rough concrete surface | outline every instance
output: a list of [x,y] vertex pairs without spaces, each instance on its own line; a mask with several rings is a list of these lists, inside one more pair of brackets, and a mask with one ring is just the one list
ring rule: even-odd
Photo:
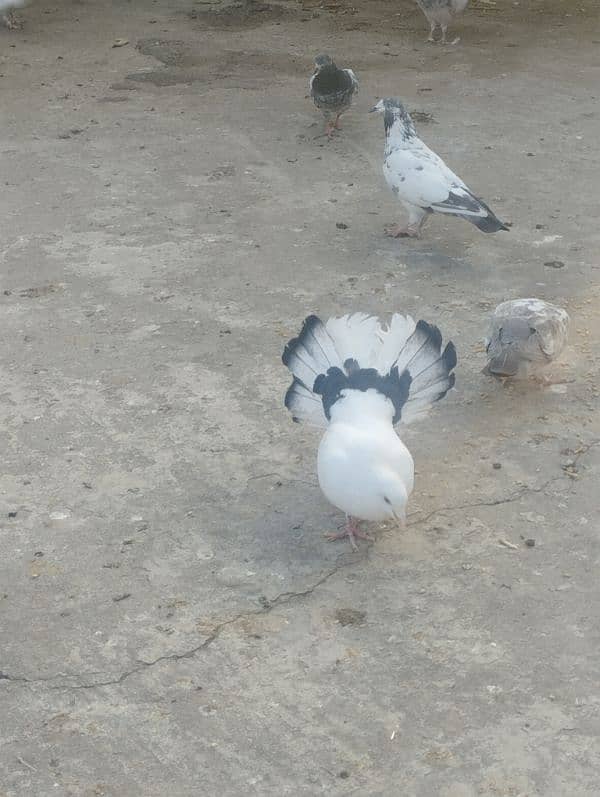
[[[1,505],[0,794],[4,797],[190,797],[198,795],[376,795],[414,797],[596,797],[600,792],[599,596],[598,565],[600,213],[599,164],[600,27],[595,3],[476,1],[451,29],[462,41],[455,47],[426,46],[427,22],[409,0],[224,8],[190,0],[36,1],[21,11],[23,31],[0,31],[1,150]],[[418,466],[407,531],[381,527],[358,554],[323,539],[342,519],[320,494],[314,473],[318,434],[292,423],[281,402],[289,377],[279,360],[283,346],[310,311],[326,316],[355,310],[386,316],[400,310],[436,322],[459,349],[457,387],[425,421],[404,433]],[[382,227],[403,215],[381,176],[383,125],[366,112],[378,96],[400,95],[417,114],[421,136],[512,226],[511,232],[485,236],[463,221],[433,217],[420,241],[385,239]],[[565,305],[574,321],[558,384],[546,388],[503,385],[484,376],[481,343],[490,310],[501,300],[531,294]],[[314,54],[326,50],[356,70],[362,87],[340,135],[330,143],[319,137],[323,122],[305,95]]]

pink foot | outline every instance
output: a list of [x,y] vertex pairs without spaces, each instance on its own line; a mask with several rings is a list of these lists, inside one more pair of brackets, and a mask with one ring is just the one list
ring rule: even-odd
[[420,238],[420,228],[410,225],[402,227],[401,225],[391,225],[385,228],[385,233],[387,236],[396,238],[403,237],[409,237]]
[[335,541],[341,539],[348,538],[354,551],[358,551],[358,547],[356,543],[356,538],[370,541],[374,541],[372,537],[361,530],[358,526],[357,522],[351,518],[348,518],[344,530],[340,532],[327,534],[326,537],[329,541]]

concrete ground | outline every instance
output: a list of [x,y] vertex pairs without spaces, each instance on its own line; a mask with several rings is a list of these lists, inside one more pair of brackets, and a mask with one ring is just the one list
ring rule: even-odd
[[[229,10],[190,0],[89,1],[36,0],[22,12],[23,31],[0,31],[1,151],[1,505],[0,794],[4,797],[190,797],[198,795],[383,795],[393,797],[596,797],[600,792],[599,594],[598,575],[600,208],[598,141],[600,78],[600,24],[592,2],[476,0],[452,29],[462,42],[447,48],[426,45],[427,23],[410,0],[266,5]],[[426,421],[402,432],[417,461],[417,479],[406,532],[384,527],[357,553],[323,539],[342,519],[320,494],[314,473],[318,434],[292,423],[281,402],[289,377],[279,360],[283,346],[310,311],[325,316],[358,310],[386,317],[399,310],[436,322],[458,347],[457,387]],[[511,232],[485,236],[463,221],[433,217],[420,241],[388,240],[382,228],[403,214],[381,177],[383,122],[366,114],[377,96],[400,95],[416,114],[421,135],[512,226]],[[486,317],[501,299],[533,295],[559,302],[572,314],[571,339],[558,374],[566,381],[549,387],[502,386],[481,374]],[[314,54],[329,51],[358,73],[362,87],[341,135],[329,144],[321,137],[321,119],[305,95]]]

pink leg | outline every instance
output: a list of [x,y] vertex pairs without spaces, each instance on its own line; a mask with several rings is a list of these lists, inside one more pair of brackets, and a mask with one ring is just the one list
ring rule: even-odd
[[325,134],[330,140],[333,136],[335,127],[335,123],[330,122],[332,121],[327,121],[325,128]]
[[357,521],[349,516],[347,516],[345,529],[338,533],[331,533],[326,535],[328,541],[334,541],[348,537],[353,550],[357,551],[358,547],[356,543],[356,538],[371,541],[374,539],[360,529]]
[[396,238],[403,237],[409,237],[420,238],[420,233],[421,225],[411,225],[411,224],[403,226],[398,224],[399,225],[391,225],[385,228],[385,232],[387,236]]
[[337,130],[341,129],[341,114],[338,114],[335,121],[334,126]]

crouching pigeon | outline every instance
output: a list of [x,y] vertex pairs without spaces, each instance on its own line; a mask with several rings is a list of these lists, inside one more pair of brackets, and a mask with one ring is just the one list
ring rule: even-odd
[[469,221],[484,232],[490,233],[508,229],[482,200],[476,197],[461,179],[449,169],[441,158],[424,144],[418,137],[411,117],[398,99],[388,98],[379,101],[370,111],[383,113],[386,138],[383,169],[385,178],[393,193],[408,210],[409,217],[407,226],[395,225],[387,229],[387,234],[395,237],[406,236],[419,237],[421,228],[427,216],[434,212],[460,217]]
[[[448,26],[453,16],[464,11],[468,3],[468,0],[417,0],[417,4],[426,17],[430,24],[430,34],[427,40],[429,42],[435,42],[435,31],[439,25],[442,33],[441,39],[441,43],[446,44],[446,34]],[[456,39],[453,44],[460,40]]]
[[15,8],[21,7],[26,4],[26,0],[0,0],[0,17],[5,26],[9,29],[19,29],[22,27],[22,23],[15,12]]
[[538,378],[540,371],[558,357],[566,345],[570,318],[564,309],[534,297],[503,302],[495,310],[491,318],[486,343],[486,351],[488,358],[487,372],[498,377]]
[[351,105],[354,93],[358,90],[358,80],[352,69],[339,69],[329,55],[319,55],[315,60],[315,70],[309,82],[311,96],[317,108],[321,110],[326,120],[325,133],[330,139],[334,130],[340,128],[340,117]]
[[358,527],[357,520],[382,521],[392,518],[404,525],[408,499],[413,489],[414,465],[411,454],[395,432],[394,425],[409,422],[423,413],[453,387],[455,379],[456,351],[451,341],[442,351],[442,337],[438,328],[422,320],[415,324],[411,317],[394,314],[388,327],[382,327],[376,317],[358,313],[330,319],[325,324],[313,314],[305,320],[300,335],[286,345],[282,360],[295,377],[285,396],[285,404],[295,420],[326,428],[318,449],[318,480],[325,497],[346,515],[346,528],[341,534],[328,535],[331,540],[348,536],[354,549],[356,536],[369,539]]

